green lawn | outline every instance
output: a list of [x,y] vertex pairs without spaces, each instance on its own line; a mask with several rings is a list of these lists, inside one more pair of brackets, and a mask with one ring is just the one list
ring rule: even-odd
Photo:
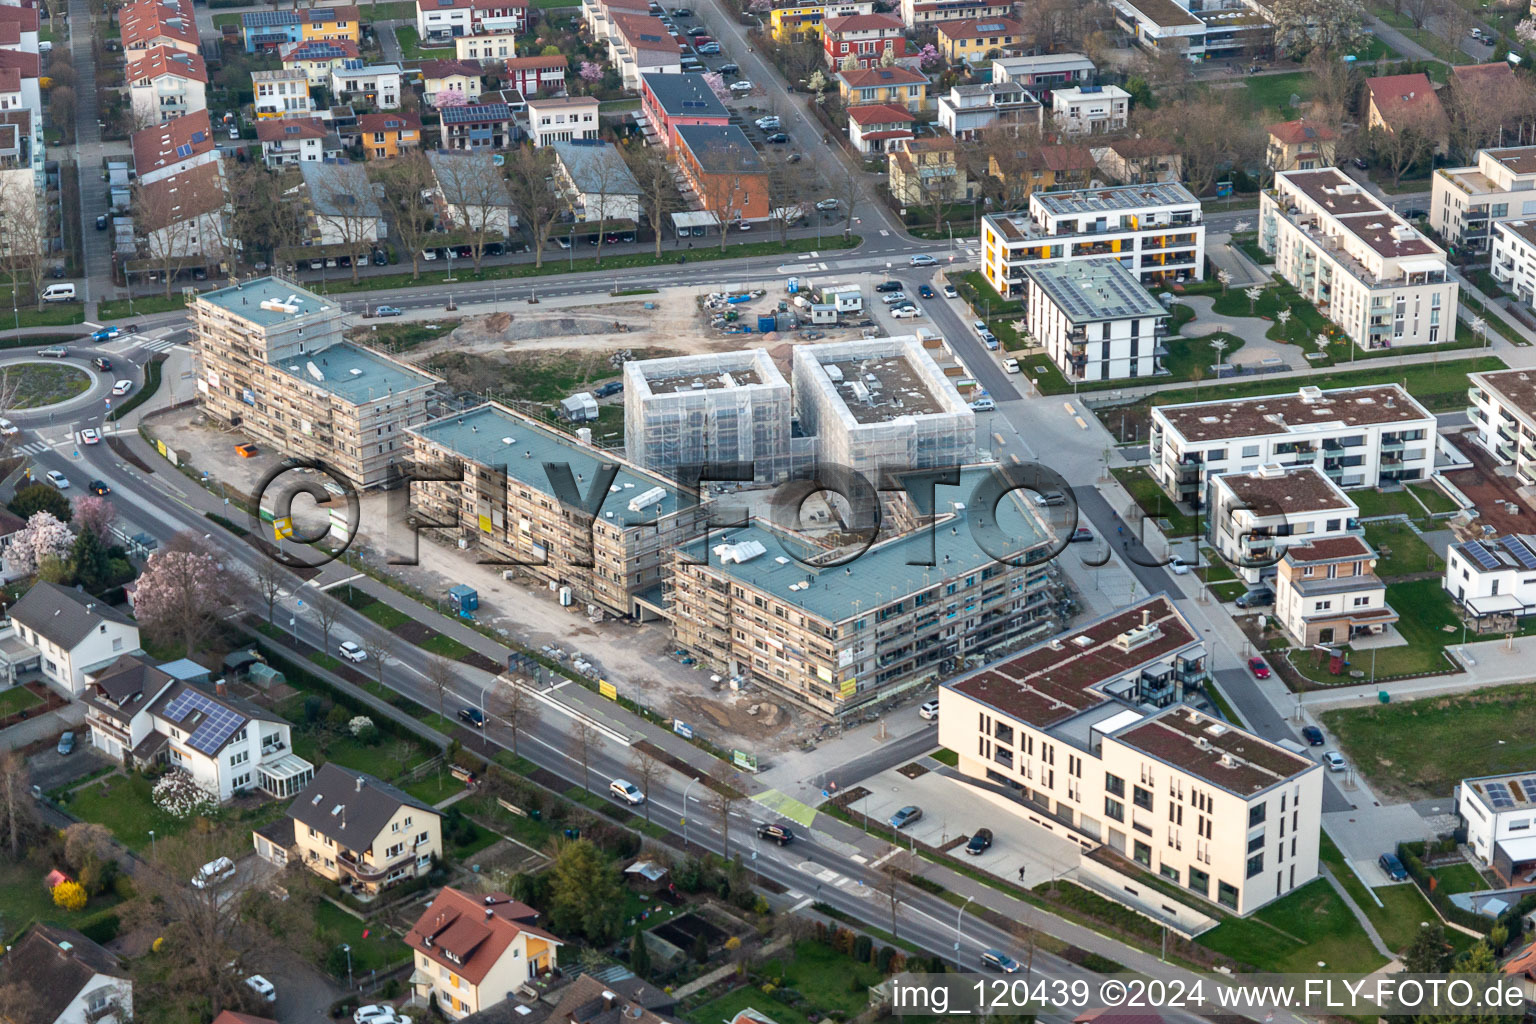
[[423,46],[419,34],[414,26],[398,26],[394,31],[405,59],[413,60],[451,57],[455,51],[454,46],[442,47]]
[[1442,653],[1446,644],[1460,641],[1461,623],[1448,596],[1441,588],[1439,577],[1388,584],[1386,601],[1401,617],[1395,626],[1407,641],[1407,645],[1380,648],[1374,651],[1355,651],[1349,647],[1350,670],[1360,670],[1366,673],[1365,679],[1328,675],[1328,661],[1312,651],[1294,651],[1290,661],[1302,674],[1321,683],[1342,684],[1369,682],[1373,666],[1376,680],[1448,672],[1454,669]]
[[1111,470],[1145,513],[1155,519],[1167,518],[1172,526],[1171,537],[1193,536],[1196,531],[1196,521],[1194,517],[1181,511],[1143,467],[1123,467]]
[[806,1015],[752,985],[744,985],[684,1013],[684,1019],[694,1024],[720,1024],[733,1020],[741,1011],[750,1007],[760,1012],[779,1024],[809,1024]]
[[1435,891],[1450,894],[1480,891],[1491,887],[1489,883],[1477,869],[1467,862],[1430,870],[1430,874],[1438,879]]
[[7,860],[0,863],[0,939],[9,942],[25,926],[35,921],[74,928],[94,914],[115,904],[118,900],[109,893],[89,901],[83,911],[72,913],[61,909],[52,902],[51,895],[43,886],[43,876],[48,872],[27,862],[13,863]]
[[[675,250],[665,249],[660,261],[651,253],[632,253],[604,256],[600,266],[594,256],[568,260],[555,255],[546,255],[542,268],[530,263],[517,263],[483,267],[478,276],[468,267],[461,267],[451,275],[459,283],[500,279],[512,279],[631,268],[665,268],[676,265],[680,257]],[[862,243],[861,236],[853,235],[846,239],[839,236],[822,238],[794,238],[785,243],[774,241],[732,243],[722,252],[717,245],[687,251],[686,258],[689,262],[698,262],[854,248]],[[368,277],[355,282],[348,280],[331,280],[320,288],[321,293],[384,290],[430,286],[444,283],[449,275],[447,271],[425,271],[415,279],[408,273]]]
[[1326,864],[1354,901],[1366,914],[1388,947],[1399,953],[1410,942],[1420,927],[1420,921],[1435,921],[1435,913],[1424,896],[1414,883],[1388,885],[1371,890],[1358,878],[1327,833],[1323,832],[1320,837],[1320,859]]
[[381,601],[375,601],[361,608],[362,614],[388,629],[393,630],[413,620],[409,615]]
[[[1169,354],[1163,359],[1163,367],[1170,372],[1169,381],[1186,381],[1191,379],[1192,371],[1197,368],[1208,378],[1215,376],[1209,368],[1214,364],[1233,361],[1233,355],[1245,345],[1243,339],[1225,332],[1217,332],[1200,338],[1185,338],[1171,334],[1165,342]],[[1125,381],[1115,381],[1115,387],[1125,387]],[[1217,342],[1223,343],[1219,351],[1216,346]]]
[[956,767],[958,764],[958,755],[955,751],[942,747],[929,754],[933,759],[951,767]]
[[369,22],[414,20],[416,13],[415,4],[409,0],[393,0],[390,2],[365,4],[360,7],[360,12]]
[[1367,523],[1364,528],[1366,541],[1377,550],[1379,556],[1375,572],[1384,579],[1435,570],[1441,561],[1423,540],[1406,524],[1399,521]]
[[1420,517],[1423,513],[1423,509],[1406,489],[1394,491],[1382,492],[1367,488],[1350,491],[1348,496],[1358,505],[1360,516],[1364,518],[1399,514],[1411,517]]
[[1408,484],[1406,488],[1415,495],[1430,513],[1455,512],[1458,507],[1457,503],[1437,487],[1430,485]]
[[1303,103],[1311,97],[1314,86],[1308,73],[1303,71],[1288,74],[1252,76],[1245,79],[1243,92],[1250,108],[1251,113],[1255,116],[1267,111],[1273,112],[1283,118],[1293,118],[1299,116],[1299,109],[1290,105],[1290,98],[1295,94]]
[[459,641],[446,635],[438,633],[428,638],[419,645],[421,649],[448,658],[456,660],[473,653],[471,649]]
[[446,766],[440,771],[432,770],[400,787],[417,798],[435,806],[439,802],[464,790],[464,783],[456,780]]
[[1323,711],[1324,723],[1338,738],[1345,754],[1376,786],[1392,796],[1445,797],[1462,778],[1528,770],[1536,755],[1536,692],[1526,685],[1489,688],[1464,695],[1430,698],[1410,702]]
[[372,346],[395,353],[406,351],[424,342],[435,339],[454,330],[462,322],[457,319],[447,319],[441,322],[428,323],[392,323],[382,324],[369,320],[348,334],[352,338],[365,341]]
[[[320,739],[311,731],[294,729],[293,736],[294,753],[317,765],[328,761],[369,774],[386,781],[399,777],[402,773],[401,762],[395,748],[403,741],[387,734],[375,745],[364,745],[349,735],[328,738],[322,751]],[[406,771],[428,760],[431,754],[424,745],[410,740],[412,750],[403,763]]]
[[149,831],[153,830],[158,838],[179,834],[191,825],[191,819],[177,819],[159,810],[152,802],[152,782],[141,775],[124,776],[114,775],[74,792],[68,805],[69,811],[83,820],[101,824],[110,829],[118,840],[135,851],[146,850],[150,844]]
[[22,710],[36,706],[42,703],[41,699],[23,686],[16,686],[0,693],[0,717],[7,716]]
[[1208,588],[1218,601],[1225,603],[1233,601],[1249,589],[1249,585],[1242,581],[1236,580],[1211,584]]
[[1386,961],[1375,952],[1370,940],[1344,902],[1324,879],[1319,878],[1245,919],[1231,918],[1199,937],[1200,944],[1264,971],[1315,974],[1319,961],[1326,963],[1325,973],[1371,973]]
[[138,297],[131,302],[125,298],[99,302],[98,315],[103,321],[157,313],[183,310],[187,308],[187,300],[179,294],[169,298],[162,295]]
[[[410,960],[411,951],[396,933],[377,922],[366,923],[330,903],[321,901],[316,906],[314,915],[317,931],[329,948],[345,943],[351,947],[351,961],[354,977],[364,977],[368,972],[392,967]],[[369,933],[366,939],[363,935],[365,930]]]

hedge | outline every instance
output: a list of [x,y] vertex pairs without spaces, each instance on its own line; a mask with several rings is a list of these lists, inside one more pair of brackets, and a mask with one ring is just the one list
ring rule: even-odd
[[107,418],[112,421],[116,421],[154,396],[160,387],[162,365],[166,357],[160,354],[145,366],[145,382],[138,392],[113,409]]
[[1444,891],[1430,885],[1431,877],[1423,862],[1424,842],[1400,842],[1397,847],[1397,854],[1405,869],[1438,912],[1448,921],[1474,930],[1487,935],[1497,923],[1504,923],[1511,933],[1520,935],[1523,916],[1536,908],[1536,895],[1527,896],[1495,921],[1457,906]]

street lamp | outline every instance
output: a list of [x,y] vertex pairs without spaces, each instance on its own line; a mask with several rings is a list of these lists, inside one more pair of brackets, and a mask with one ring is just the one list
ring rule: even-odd
[[1487,336],[1487,323],[1484,317],[1478,316],[1473,319],[1470,325],[1472,330],[1478,337],[1481,343],[1479,347],[1487,347],[1488,343]]
[[155,831],[151,829],[147,832],[151,840],[152,850],[152,860],[155,856]]
[[961,929],[961,924],[964,912],[968,905],[974,898],[973,896],[968,896],[957,912],[956,933],[956,940],[954,944],[955,951],[958,955],[960,951],[962,938]]
[[684,830],[684,837],[685,849],[688,845],[688,832],[687,828],[688,820],[688,809],[687,805],[689,792],[694,784],[698,782],[700,778],[694,777],[685,788],[682,799],[682,811],[681,820]]
[[354,984],[352,963],[350,955],[351,950],[349,944],[343,943],[339,947],[346,954],[347,960],[349,989],[353,988]]

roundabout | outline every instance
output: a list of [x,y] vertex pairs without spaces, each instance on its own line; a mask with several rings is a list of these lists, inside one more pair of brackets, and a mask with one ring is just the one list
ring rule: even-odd
[[39,410],[66,403],[88,392],[96,382],[93,374],[77,366],[64,362],[26,361],[7,365],[4,369],[8,379],[6,401],[9,410],[21,412]]

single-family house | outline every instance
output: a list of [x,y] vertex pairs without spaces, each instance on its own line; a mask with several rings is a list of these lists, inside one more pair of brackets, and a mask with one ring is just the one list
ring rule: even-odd
[[1386,604],[1386,585],[1374,571],[1378,554],[1358,535],[1315,540],[1287,547],[1279,562],[1275,584],[1275,614],[1289,638],[1302,648],[1322,644],[1346,644],[1358,636],[1377,635],[1398,619],[1398,614]]
[[889,153],[887,175],[892,195],[903,205],[925,205],[974,200],[977,190],[959,159],[956,141],[951,137],[929,137],[898,142]]
[[124,78],[129,87],[135,121],[140,124],[157,124],[169,118],[206,109],[207,68],[201,54],[162,46],[145,51],[127,64]]
[[420,119],[414,114],[393,112],[364,114],[358,116],[359,140],[368,159],[388,159],[399,155],[402,151],[420,148],[422,140],[422,127]]
[[403,71],[399,64],[384,64],[370,65],[360,59],[345,61],[340,67],[332,69],[330,85],[332,94],[338,101],[353,101],[378,110],[396,110],[400,105]]
[[1005,55],[1019,47],[1025,38],[1023,24],[1012,17],[980,17],[934,23],[938,49],[951,63],[980,64]]
[[504,73],[503,82],[505,88],[515,89],[528,99],[537,96],[562,96],[567,92],[566,78],[569,66],[567,57],[563,54],[520,57],[510,56],[503,60]]
[[599,138],[599,100],[590,96],[551,96],[527,99],[525,110],[529,135],[535,147],[540,148],[560,142],[595,140]]
[[424,1003],[434,1000],[440,1011],[455,1020],[507,999],[509,994],[556,967],[561,940],[538,925],[538,911],[499,892],[476,897],[447,886],[439,891],[404,939],[413,951],[415,971],[412,976],[415,998]]
[[518,137],[510,107],[504,102],[444,107],[441,112],[442,130],[442,145],[449,149],[476,149],[483,148],[504,149]]
[[835,76],[839,85],[840,98],[845,106],[864,104],[900,104],[915,113],[927,106],[928,78],[918,71],[898,66],[865,68],[848,71],[839,71]]
[[[263,162],[269,167],[278,167],[298,164],[302,162],[320,162],[326,157],[326,140],[334,138],[331,130],[320,119],[294,117],[262,120],[257,123],[257,136],[262,148]],[[335,139],[333,148],[339,148],[339,139]]]
[[1267,129],[1266,166],[1272,171],[1310,170],[1334,165],[1338,135],[1336,131],[1324,124],[1303,118],[1269,125]]
[[123,48],[131,60],[139,52],[163,46],[189,53],[198,53],[200,49],[199,35],[195,19],[192,0],[138,0],[119,8],[118,18]]
[[301,70],[283,69],[251,72],[254,96],[254,111],[258,119],[275,117],[306,116],[315,113],[315,105],[309,91],[310,85],[308,75]]
[[130,140],[135,176],[142,187],[159,180],[203,165],[217,162],[219,158],[208,111],[202,110],[172,118],[161,124],[132,133]]
[[84,691],[89,674],[111,663],[124,654],[140,651],[139,629],[133,621],[98,598],[51,582],[39,581],[10,607],[10,624],[20,642],[39,656],[38,668],[44,681],[70,698],[77,697]]
[[454,38],[455,55],[458,60],[472,61],[487,65],[506,59],[516,59],[516,44],[518,33],[507,30],[478,34],[461,36]]
[[306,40],[281,45],[278,50],[283,69],[304,71],[312,86],[330,86],[332,71],[346,66],[350,62],[360,62],[360,52],[358,44],[348,41]]
[[14,1024],[128,1024],[133,1018],[133,981],[119,958],[76,930],[38,923],[3,954],[8,982],[22,990],[14,1005],[27,1007],[27,1014]]
[[421,39],[441,40],[488,32],[507,31],[519,33],[526,30],[528,6],[525,0],[416,0],[416,27]]
[[1128,123],[1130,94],[1119,86],[1078,86],[1054,90],[1052,94],[1052,117],[1054,125],[1066,135],[1102,134],[1124,129]]
[[637,224],[640,216],[641,188],[617,147],[601,140],[557,142],[553,144],[556,160],[556,182],[575,221],[598,222],[626,221]]
[[1392,133],[1412,130],[1426,134],[1434,140],[1437,149],[1445,147],[1448,121],[1434,85],[1424,72],[1410,74],[1376,77],[1366,79],[1367,101],[1366,129]]
[[430,106],[440,109],[452,106],[473,105],[479,101],[483,87],[482,67],[476,62],[460,60],[439,59],[421,62],[418,69],[424,86],[423,96]]
[[1113,140],[1101,153],[1098,166],[1108,180],[1121,184],[1141,184],[1182,180],[1183,156],[1177,145],[1165,139],[1137,136]]
[[892,104],[869,104],[847,108],[849,139],[858,151],[866,155],[885,152],[899,142],[915,138],[912,127],[917,118],[903,106]]
[[297,9],[252,11],[241,14],[242,35],[246,51],[275,50],[283,44],[313,39],[361,43],[361,22],[359,8],[354,5],[316,5]]
[[448,231],[464,231],[488,241],[501,241],[518,226],[507,181],[493,154],[484,150],[434,151],[427,154],[436,184],[433,196],[439,226]]
[[360,252],[368,251],[372,243],[386,238],[387,228],[375,191],[362,164],[333,162],[307,163],[299,165],[304,179],[310,213],[311,244],[324,246],[347,245],[357,247]]
[[917,56],[908,54],[905,25],[894,15],[870,13],[826,19],[823,30],[823,54],[828,67],[841,70],[848,59],[852,58],[860,69],[880,67],[888,50],[899,65],[915,63]]

